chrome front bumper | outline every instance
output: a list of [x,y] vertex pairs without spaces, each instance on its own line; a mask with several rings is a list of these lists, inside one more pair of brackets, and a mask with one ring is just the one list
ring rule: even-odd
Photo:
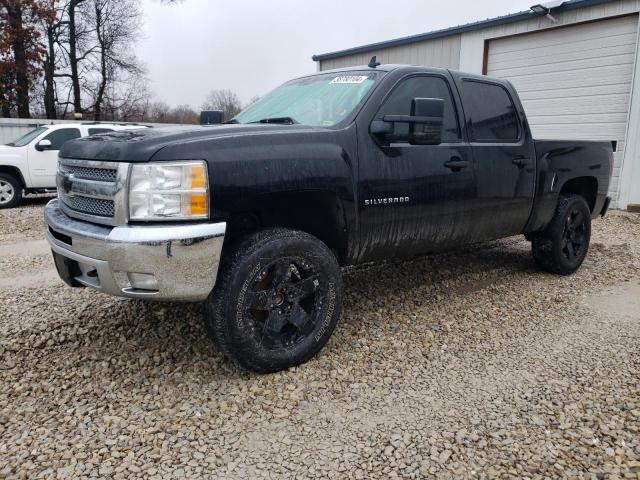
[[76,287],[90,287],[111,295],[167,301],[200,301],[206,299],[215,284],[226,227],[226,223],[198,223],[142,226],[108,227],[70,218],[61,209],[57,200],[51,200],[45,208],[45,219],[48,226],[47,239],[53,251],[56,267],[61,278],[70,285]]

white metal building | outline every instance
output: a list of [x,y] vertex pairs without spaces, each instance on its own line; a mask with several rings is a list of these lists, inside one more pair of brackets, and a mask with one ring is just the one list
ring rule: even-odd
[[618,140],[611,190],[614,206],[640,211],[640,87],[638,14],[640,10],[640,0],[570,0],[553,2],[531,10],[461,26],[314,56],[320,70],[367,64],[373,54],[382,63],[425,65],[485,74],[510,80],[519,91],[535,137],[540,138],[593,139]]

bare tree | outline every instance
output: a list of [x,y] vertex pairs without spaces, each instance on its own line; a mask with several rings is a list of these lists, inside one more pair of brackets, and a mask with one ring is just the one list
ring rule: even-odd
[[148,89],[147,82],[145,78],[136,75],[130,76],[128,75],[124,78],[117,78],[106,87],[104,94],[104,102],[101,120],[128,121],[146,121],[151,103],[151,94]]
[[256,95],[252,97],[251,97],[248,102],[244,107],[245,108],[255,103],[261,99],[261,97],[257,95]]
[[72,107],[75,113],[83,113],[83,80],[86,74],[90,69],[86,64],[88,58],[95,50],[91,41],[94,31],[87,23],[85,19],[89,10],[87,6],[87,0],[62,0],[56,9],[57,15],[58,31],[56,36],[53,40],[54,45],[55,65],[54,79],[59,79],[62,84],[61,88],[65,89],[65,101],[56,100],[58,109],[63,108],[63,117],[67,112],[68,108]]
[[79,66],[79,61],[77,51],[79,40],[81,36],[78,31],[76,12],[78,8],[85,0],[69,0],[67,11],[68,13],[68,46],[69,44],[68,54],[73,95],[73,105],[76,113],[82,113],[82,94],[80,85]]
[[46,118],[51,119],[57,118],[57,97],[55,76],[57,71],[57,60],[61,58],[59,45],[61,41],[61,37],[64,33],[62,17],[64,12],[65,5],[59,0],[49,0],[52,14],[42,20],[42,29],[46,43],[46,47],[43,64],[43,70],[44,76],[42,90],[43,90],[42,99]]
[[55,23],[53,21],[45,23],[45,28],[47,43],[47,48],[43,64],[44,78],[44,88],[43,101],[45,109],[46,118],[51,119],[56,119],[56,107],[55,82],[54,78],[55,72],[56,46],[56,36],[58,29]]
[[150,103],[148,110],[148,121],[160,123],[168,123],[171,108],[166,102],[160,101],[156,101]]
[[[135,84],[144,73],[144,69],[132,52],[134,43],[140,29],[141,12],[137,0],[90,0],[90,11],[88,19],[95,31],[95,40],[96,44],[95,53],[90,56],[96,72],[94,83],[87,82],[87,88],[91,91],[94,102],[92,108],[95,120],[102,120],[102,109],[108,84],[113,89],[119,77],[126,77],[128,85]],[[125,86],[122,96],[129,97],[131,93]]]
[[202,110],[222,110],[224,113],[224,120],[226,121],[232,118],[240,112],[242,108],[240,100],[236,94],[233,91],[226,89],[214,90],[209,93],[202,105]]
[[169,116],[169,123],[188,124],[199,124],[199,114],[195,111],[188,105],[184,105],[179,105],[172,109]]
[[116,108],[113,103],[116,99],[128,96],[128,87],[143,77],[145,69],[132,52],[134,43],[141,26],[141,10],[139,0],[37,0],[48,2],[53,5],[56,15],[52,21],[43,23],[42,30],[47,41],[44,69],[45,74],[43,100],[48,117],[59,115],[66,116],[68,108],[99,120],[105,118],[104,109],[108,99],[110,109]]
[[[177,123],[198,123],[198,114],[186,104],[173,108],[161,102],[153,102],[145,74],[145,67],[132,52],[141,24],[141,3],[137,0],[0,0],[0,113],[4,116],[28,116],[31,112],[49,118],[71,118],[72,113],[82,113],[99,120],[112,120],[155,121]],[[179,4],[182,0],[158,0],[167,4]]]
[[3,104],[3,115],[9,115],[13,103],[19,117],[30,118],[30,107],[29,92],[34,80],[40,73],[39,64],[43,58],[44,50],[40,41],[40,33],[38,25],[42,18],[49,17],[52,13],[48,2],[41,0],[0,0],[0,60],[2,64],[0,70],[0,89],[2,93],[0,100]]

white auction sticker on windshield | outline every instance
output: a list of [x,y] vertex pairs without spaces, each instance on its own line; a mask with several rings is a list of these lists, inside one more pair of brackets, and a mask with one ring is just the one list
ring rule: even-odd
[[359,84],[363,82],[368,79],[368,76],[338,76],[333,79],[329,84]]

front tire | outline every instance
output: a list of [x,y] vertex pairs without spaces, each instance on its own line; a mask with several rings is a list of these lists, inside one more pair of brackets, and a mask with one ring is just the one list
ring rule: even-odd
[[10,174],[0,173],[0,209],[12,208],[18,205],[22,198],[22,186],[18,180]]
[[342,284],[340,268],[333,253],[323,242],[304,232],[281,229],[269,229],[249,235],[224,255],[215,287],[206,303],[204,320],[208,332],[224,353],[245,368],[260,373],[267,373],[282,370],[305,362],[317,354],[330,338],[340,316],[342,301]]
[[539,266],[545,270],[556,274],[565,275],[573,273],[581,266],[588,252],[591,232],[591,212],[585,199],[578,195],[561,196],[554,216],[544,231],[534,236],[532,240],[532,251],[534,259]]

